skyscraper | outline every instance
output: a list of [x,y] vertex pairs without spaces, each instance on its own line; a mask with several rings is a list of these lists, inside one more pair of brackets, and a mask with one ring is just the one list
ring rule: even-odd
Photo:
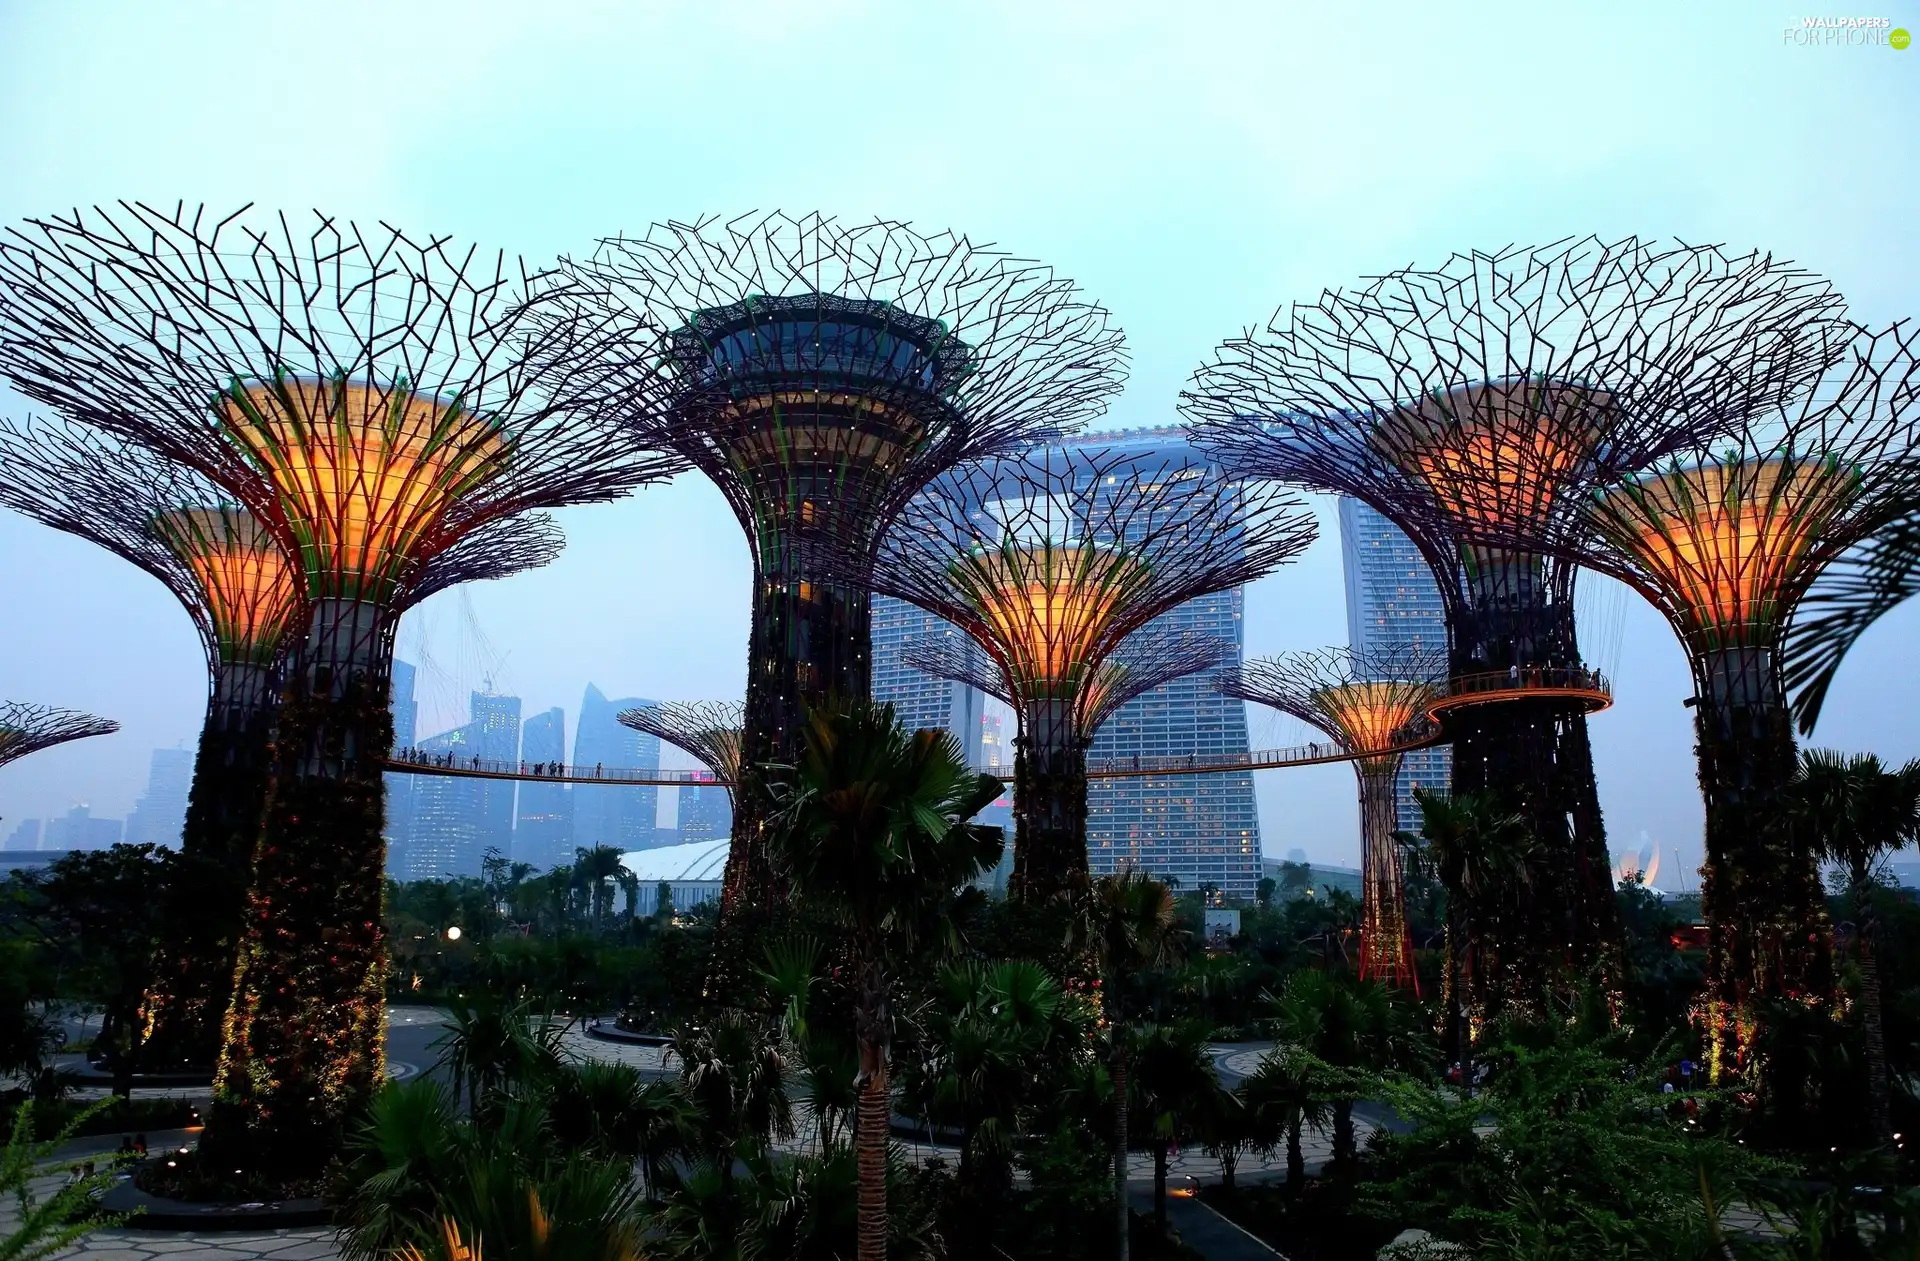
[[[1432,571],[1407,535],[1372,508],[1352,497],[1341,497],[1339,514],[1350,648],[1357,654],[1415,648],[1445,654],[1447,644],[1445,611]],[[1401,830],[1418,831],[1421,816],[1413,794],[1417,786],[1444,793],[1450,788],[1451,748],[1443,745],[1404,754],[1396,788],[1398,825]]]
[[[1178,880],[1181,891],[1211,889],[1227,897],[1252,900],[1260,872],[1259,822],[1250,771],[1211,774],[1094,779],[1089,783],[1088,861],[1097,875],[1128,865]],[[1248,752],[1249,740],[1244,703],[1214,692],[1215,670],[1164,683],[1125,705],[1099,730],[1089,750],[1089,759],[1198,755],[1203,758]],[[1230,641],[1237,648],[1229,664],[1238,662],[1244,641],[1243,593],[1238,589],[1201,596],[1148,624],[1204,634]]]
[[931,677],[903,663],[902,654],[911,643],[938,637],[964,638],[961,632],[943,619],[912,604],[885,596],[875,596],[872,602],[872,697],[877,702],[892,703],[899,721],[909,729],[945,728],[954,734],[969,762],[978,765],[981,759],[981,721],[984,695],[966,684]]
[[[510,854],[515,861],[531,863],[543,871],[572,859],[572,796],[566,784],[533,781],[519,785],[517,822]],[[566,762],[564,709],[556,707],[528,718],[522,726],[520,758],[531,764]]]
[[1012,763],[1006,747],[1002,717],[997,714],[988,714],[981,718],[981,758],[978,765],[992,772],[1008,766]]
[[146,791],[137,802],[125,825],[125,838],[128,844],[150,844],[177,848],[181,841],[194,762],[194,753],[183,749],[155,749],[152,754]]
[[[395,871],[399,878],[411,880],[480,875],[482,858],[490,847],[507,855],[512,847],[513,782],[450,776],[415,775],[409,837],[404,858]],[[451,755],[457,766],[476,758],[514,763],[518,754],[520,698],[488,692],[470,693],[470,720],[464,725],[418,742],[419,749],[430,756]]]
[[[624,852],[653,847],[656,842],[657,787],[581,785],[573,789],[573,833],[575,847],[613,846]],[[660,762],[660,740],[620,724],[616,716],[624,709],[648,706],[656,702],[634,697],[610,701],[594,684],[587,685],[576,730],[574,764],[586,768],[658,770]]]
[[82,803],[71,807],[66,815],[47,820],[44,831],[43,849],[60,851],[105,849],[121,842],[123,833],[122,820],[91,817],[90,805]]
[[[413,809],[413,797],[419,776],[389,773],[384,776],[386,790],[385,833],[388,848],[387,869],[389,874],[403,879],[408,866],[407,852]],[[412,664],[397,659],[393,662],[390,686],[390,707],[394,728],[394,747],[399,750],[411,749],[416,745],[418,705],[415,694],[416,670]]]
[[732,824],[731,799],[728,790],[717,784],[708,782],[695,786],[682,785],[677,788],[677,829],[680,844],[728,838]]
[[42,825],[40,819],[25,819],[16,826],[10,835],[5,847],[8,851],[38,851],[42,845]]
[[[513,765],[520,760],[520,698],[496,693],[490,690],[470,694],[470,725],[473,730],[471,754],[478,754],[482,759]],[[508,780],[477,780],[482,852],[492,847],[505,856],[512,851],[515,810],[516,781]]]
[[[1211,888],[1228,897],[1252,900],[1259,875],[1259,825],[1251,773],[1236,773],[1092,780],[1089,787],[1088,859],[1095,874],[1111,873],[1126,864],[1178,880],[1183,891]],[[1090,760],[1137,755],[1146,757],[1196,754],[1205,757],[1248,752],[1249,744],[1244,704],[1213,691],[1214,670],[1167,683],[1127,703],[1098,731],[1089,751]],[[1238,589],[1196,598],[1149,624],[1219,637],[1237,648],[1228,664],[1237,664],[1244,638],[1242,593]],[[1184,429],[1164,427],[1082,435],[1068,444],[1197,466],[1205,456],[1187,444]]]

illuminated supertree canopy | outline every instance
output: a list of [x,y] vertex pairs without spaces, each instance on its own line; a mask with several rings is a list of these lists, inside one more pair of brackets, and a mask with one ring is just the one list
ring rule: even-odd
[[[1235,645],[1216,636],[1151,624],[1130,635],[1086,676],[1088,682],[1075,690],[1071,724],[1084,742],[1090,742],[1109,718],[1130,701],[1166,683],[1223,666],[1235,657]],[[933,677],[959,682],[978,689],[1012,706],[1019,704],[1013,678],[970,641],[961,644],[946,636],[928,636],[906,643],[901,654],[902,664]]]
[[732,790],[740,776],[744,706],[738,702],[669,702],[623,710],[616,717],[621,724],[658,738],[699,759]]
[[1482,1012],[1509,1001],[1539,1007],[1547,988],[1569,986],[1617,952],[1618,925],[1584,715],[1608,702],[1605,684],[1581,663],[1571,601],[1576,566],[1534,541],[1596,485],[1605,485],[1790,397],[1830,361],[1840,301],[1824,281],[1759,254],[1584,237],[1537,248],[1457,255],[1435,269],[1409,268],[1281,310],[1268,325],[1227,341],[1196,374],[1182,402],[1196,441],[1236,472],[1363,500],[1406,533],[1433,569],[1448,617],[1450,692],[1439,705],[1453,741],[1454,791],[1491,793],[1522,813],[1540,842],[1511,941],[1480,943],[1515,966],[1501,970],[1522,989],[1473,995]]
[[1015,783],[1016,838],[1010,893],[1036,901],[1079,888],[1086,880],[1086,749],[1099,723],[1129,697],[1176,676],[1173,667],[1207,668],[1210,650],[1179,637],[1147,634],[1128,656],[1123,645],[1157,617],[1198,596],[1239,586],[1294,558],[1314,537],[1313,520],[1296,499],[1272,486],[1243,486],[1182,447],[1143,453],[1064,448],[966,466],[936,481],[908,505],[883,541],[868,580],[873,590],[913,603],[952,622],[986,654],[1000,694],[1019,714]]
[[0,703],[0,766],[53,746],[74,740],[109,734],[119,730],[118,723],[69,710],[18,702]]
[[[271,770],[270,739],[279,701],[279,668],[290,634],[304,634],[308,621],[298,562],[267,529],[199,474],[148,450],[69,421],[0,422],[0,504],[111,551],[157,578],[182,603],[203,639],[211,684],[181,841],[183,856],[197,861],[191,905],[183,908],[168,948],[178,983],[149,994],[147,1057],[212,1062],[244,909],[245,876],[253,860]],[[560,533],[544,513],[491,521],[403,577],[394,605],[401,610],[456,581],[498,577],[547,563],[560,551]]]
[[867,590],[835,575],[826,558],[844,551],[864,561],[903,506],[929,481],[965,461],[1018,450],[1098,414],[1121,385],[1123,339],[1104,311],[1048,268],[950,232],[924,233],[897,221],[845,223],[821,215],[766,214],[655,225],[643,237],[610,239],[587,261],[562,264],[581,295],[576,304],[616,345],[604,364],[613,411],[648,445],[674,452],[705,473],[728,499],[746,534],[755,568],[741,772],[722,917],[758,916],[778,900],[759,834],[768,804],[758,768],[791,763],[804,705],[830,695],[865,697],[870,691],[871,617]]
[[1327,733],[1342,750],[1360,755],[1353,764],[1359,780],[1362,839],[1363,907],[1360,958],[1361,975],[1418,989],[1406,914],[1404,875],[1398,849],[1395,786],[1402,755],[1394,750],[1428,722],[1427,711],[1444,695],[1445,661],[1439,654],[1414,649],[1357,655],[1345,648],[1250,660],[1223,675],[1216,685],[1220,693],[1265,705],[1291,715]]
[[244,1131],[253,1159],[304,1166],[326,1159],[344,1114],[383,1080],[382,767],[393,741],[386,696],[394,621],[407,576],[490,522],[538,508],[613,498],[679,467],[592,413],[579,370],[593,359],[593,329],[548,309],[560,283],[479,249],[316,215],[306,220],[126,204],[18,224],[0,239],[0,368],[23,393],[73,418],[196,469],[297,558],[309,629],[289,663],[236,994],[227,1022],[211,1134],[216,1146]]
[[1781,824],[1783,792],[1795,771],[1796,753],[1783,675],[1783,653],[1799,604],[1825,568],[1909,507],[1915,474],[1910,457],[1920,413],[1920,329],[1902,322],[1874,333],[1859,329],[1821,381],[1791,404],[1593,495],[1562,541],[1587,540],[1579,559],[1630,584],[1664,612],[1685,646],[1693,668],[1700,771],[1707,813],[1701,905],[1709,923],[1708,985],[1703,1015],[1711,1041],[1710,1071],[1770,1080],[1755,1030],[1770,1002],[1789,998],[1820,1006],[1833,998],[1828,926],[1816,860]]

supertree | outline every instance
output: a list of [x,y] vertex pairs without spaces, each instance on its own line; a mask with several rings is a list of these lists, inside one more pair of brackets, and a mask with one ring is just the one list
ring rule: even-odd
[[1310,724],[1327,734],[1341,749],[1352,754],[1360,791],[1363,902],[1360,975],[1418,989],[1405,908],[1405,886],[1396,833],[1396,781],[1402,756],[1396,749],[1428,723],[1428,711],[1445,693],[1445,660],[1438,654],[1413,649],[1357,654],[1348,649],[1335,648],[1251,660],[1221,676],[1216,685],[1221,693],[1274,708]]
[[1593,495],[1559,541],[1585,563],[1628,582],[1667,616],[1692,663],[1699,774],[1707,809],[1701,903],[1709,928],[1707,984],[1701,1009],[1711,1077],[1779,1086],[1756,1051],[1757,1030],[1770,1005],[1785,1000],[1820,1008],[1832,999],[1829,925],[1815,857],[1783,824],[1784,792],[1796,769],[1796,747],[1783,676],[1784,650],[1800,602],[1826,567],[1910,507],[1916,474],[1910,455],[1920,419],[1920,326],[1902,322],[1873,333],[1860,328],[1816,386],[1788,405]]
[[740,776],[744,706],[738,702],[668,702],[623,710],[616,716],[619,723],[674,745],[703,762],[719,779],[726,783],[731,794]]
[[1122,383],[1124,339],[1102,310],[1050,269],[948,231],[928,234],[891,220],[849,224],[816,214],[795,217],[776,212],[653,226],[643,237],[608,239],[589,261],[562,264],[584,295],[577,303],[597,325],[627,334],[604,364],[616,414],[647,444],[679,454],[713,480],[735,512],[749,541],[754,580],[740,778],[722,905],[723,925],[741,936],[779,900],[760,834],[770,804],[762,767],[793,764],[803,707],[828,695],[865,698],[870,692],[871,618],[868,591],[836,574],[825,557],[840,550],[868,559],[888,524],[925,484],[959,463],[1017,450],[1099,413]]
[[69,710],[20,702],[0,703],[0,766],[53,746],[74,740],[109,734],[119,730],[118,723]]
[[1079,889],[1087,881],[1087,748],[1097,726],[1125,699],[1211,660],[1184,637],[1142,637],[1131,656],[1121,651],[1130,636],[1191,598],[1245,584],[1298,555],[1314,538],[1313,520],[1296,499],[1272,486],[1249,488],[1181,448],[1134,453],[1068,447],[970,465],[936,481],[910,503],[883,541],[867,580],[873,591],[903,599],[946,619],[967,635],[992,663],[992,675],[961,674],[976,683],[998,675],[995,691],[1017,710],[1020,725],[1015,768],[1015,847],[1009,893],[1036,902]]
[[1329,291],[1224,344],[1182,397],[1196,441],[1237,472],[1358,498],[1406,533],[1433,570],[1446,611],[1451,681],[1439,705],[1453,744],[1453,791],[1490,795],[1524,817],[1538,843],[1497,941],[1491,925],[1470,925],[1481,967],[1469,998],[1482,1016],[1510,1002],[1537,1011],[1546,994],[1593,968],[1616,972],[1618,923],[1585,717],[1608,702],[1605,683],[1582,664],[1573,618],[1574,564],[1527,543],[1564,503],[1791,395],[1832,357],[1828,331],[1840,305],[1827,283],[1758,254],[1583,237],[1539,248],[1456,255],[1437,268],[1394,271],[1353,292]]
[[[150,573],[181,602],[202,639],[211,685],[181,839],[182,855],[195,865],[167,943],[166,982],[150,994],[143,1023],[149,1054],[172,1054],[195,1063],[210,1063],[226,1007],[246,890],[270,775],[269,743],[279,700],[279,671],[289,632],[307,626],[298,557],[289,555],[262,524],[192,469],[72,421],[0,421],[0,505],[100,546]],[[395,598],[401,611],[454,582],[499,577],[549,562],[561,547],[559,533],[545,513],[490,521],[411,572]]]
[[594,358],[591,328],[545,310],[561,285],[498,254],[317,215],[303,220],[126,204],[21,223],[0,239],[0,368],[29,398],[197,470],[243,509],[299,562],[308,631],[288,662],[268,800],[254,862],[247,924],[217,1072],[213,1146],[244,1143],[257,1159],[309,1171],[331,1151],[341,1117],[383,1079],[382,768],[393,742],[387,690],[397,603],[413,572],[489,523],[541,507],[613,498],[676,468],[589,412],[575,372]]
[[[1092,673],[1079,699],[1075,721],[1089,743],[1109,718],[1128,702],[1168,682],[1224,666],[1236,656],[1234,643],[1219,637],[1162,625],[1149,625],[1129,635]],[[962,644],[946,636],[926,636],[906,643],[901,654],[902,663],[929,676],[959,682],[993,696],[1012,707],[1019,703],[1006,674],[969,639]]]

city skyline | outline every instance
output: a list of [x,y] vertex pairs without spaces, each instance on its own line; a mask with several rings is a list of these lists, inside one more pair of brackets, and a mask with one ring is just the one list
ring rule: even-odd
[[[952,227],[1053,262],[1113,309],[1135,352],[1131,383],[1101,428],[1167,424],[1185,375],[1218,340],[1289,300],[1459,249],[1627,231],[1768,248],[1833,278],[1864,323],[1908,315],[1920,241],[1904,227],[1917,179],[1863,120],[1912,112],[1915,55],[1781,47],[1777,20],[1739,5],[1622,6],[1584,14],[1509,5],[1460,16],[1411,5],[1366,20],[1249,6],[1200,24],[1171,11],[1003,10],[955,32],[933,11],[873,24],[853,8],[806,16],[754,4],[659,14],[504,13],[494,22],[450,21],[438,10],[259,13],[242,22],[184,22],[149,8],[13,6],[0,19],[16,71],[0,87],[12,116],[40,120],[0,136],[6,218],[126,196],[330,210],[461,235],[542,261],[660,217],[780,205]],[[449,661],[467,606],[506,659],[495,681],[530,713],[576,705],[589,680],[615,694],[697,699],[741,696],[750,568],[732,516],[713,488],[686,476],[624,502],[557,513],[570,547],[551,568],[435,597],[402,623],[403,656],[429,631]],[[91,546],[10,515],[0,518],[0,568],[13,608],[0,694],[82,708],[123,722],[121,734],[47,751],[0,773],[0,817],[47,819],[84,800],[103,816],[125,817],[142,791],[151,749],[192,740],[206,708],[205,667],[192,626],[158,584]],[[1623,598],[1614,708],[1591,721],[1597,775],[1610,835],[1650,838],[1666,861],[1698,862],[1701,824],[1685,658],[1664,621],[1636,597]],[[1004,140],[968,180],[920,150],[913,118],[880,116],[840,137],[845,161],[820,163],[813,124],[743,100],[711,100],[700,128],[661,127],[696,97],[695,57],[663,59],[646,77],[621,73],[618,50],[656,41],[729,50],[742,76],[862,43],[876,84],[996,129]],[[1533,49],[1572,48],[1616,70],[1605,111],[1555,94],[1551,57],[1461,85],[1450,111],[1410,110],[1389,96],[1353,102],[1341,128],[1299,127],[1297,119],[1352,85],[1336,69],[1355,60],[1402,82],[1484,54],[1494,38]],[[1920,754],[1902,648],[1920,629],[1920,608],[1908,606],[1875,626],[1848,661],[1811,746],[1874,751],[1895,762]],[[1343,642],[1345,607],[1335,501],[1317,501],[1325,537],[1295,566],[1246,590],[1246,653],[1256,656]],[[1358,819],[1344,765],[1255,775],[1265,845],[1341,866],[1357,863]],[[374,64],[348,65],[346,86],[291,81],[247,48],[306,45],[319,36],[438,46],[446,75],[373,90]],[[983,94],[937,67],[956,54],[1004,65],[1023,90]],[[482,673],[461,668],[448,713],[422,714],[422,732],[454,727]],[[522,169],[529,179],[474,197],[472,171]],[[344,143],[362,160],[320,171],[307,155]],[[475,93],[505,63],[524,69],[507,88]],[[215,82],[194,71],[211,60],[232,70]],[[647,163],[609,164],[606,154],[636,150]],[[234,112],[236,94],[274,107]]]

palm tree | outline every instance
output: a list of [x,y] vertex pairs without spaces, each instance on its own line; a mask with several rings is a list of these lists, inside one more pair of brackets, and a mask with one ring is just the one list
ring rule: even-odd
[[1384,1072],[1403,1066],[1418,1055],[1387,985],[1346,974],[1336,977],[1320,970],[1304,969],[1294,973],[1277,1005],[1281,1036],[1336,1072],[1331,1075],[1335,1167],[1346,1168],[1358,1154],[1351,1109],[1359,1092]]
[[888,1070],[893,972],[898,960],[952,933],[944,914],[958,888],[995,864],[1003,845],[998,830],[975,827],[966,822],[1001,795],[998,779],[973,774],[953,736],[943,730],[906,731],[889,705],[831,701],[809,711],[801,733],[800,762],[773,793],[779,808],[770,840],[770,855],[791,875],[796,901],[846,931],[856,1002],[856,1034],[859,1050],[855,1136],[858,1177],[857,1255],[861,1261],[884,1261],[887,1244],[887,1150],[891,1109]]
[[1443,795],[1416,788],[1415,795],[1423,817],[1416,856],[1444,886],[1447,894],[1446,994],[1450,1052],[1462,1068],[1464,1082],[1471,1085],[1471,1040],[1468,999],[1463,989],[1476,966],[1481,966],[1481,938],[1498,915],[1501,898],[1511,897],[1530,882],[1530,863],[1537,844],[1520,814],[1503,810],[1492,796],[1481,794]]
[[1883,858],[1920,838],[1920,759],[1890,771],[1872,754],[1848,756],[1827,750],[1807,750],[1803,754],[1788,802],[1796,839],[1823,860],[1847,869],[1862,987],[1863,1026],[1870,1095],[1869,1119],[1876,1141],[1892,1141],[1879,971],[1873,948],[1877,922],[1872,901],[1876,870]]
[[1062,997],[1058,983],[1038,964],[1022,960],[987,964],[975,959],[952,964],[941,975],[929,1029],[933,1055],[924,1070],[929,1080],[928,1095],[936,1120],[956,1119],[961,1132],[958,1179],[966,1185],[984,1168],[994,1177],[1011,1180],[1007,1160],[1018,1132],[1021,1110],[1032,1095],[1033,1068],[1051,1040]]
[[509,1085],[537,1083],[551,1076],[563,1064],[558,1039],[563,1028],[543,1015],[536,1015],[532,1000],[504,1001],[484,993],[474,1000],[460,1000],[450,1004],[447,1031],[431,1045],[442,1052],[434,1068],[447,1068],[457,1097],[464,1089],[470,1109],[477,1112],[489,1106],[490,1097]]
[[1258,1140],[1273,1144],[1283,1134],[1287,1152],[1287,1186],[1296,1196],[1303,1188],[1305,1175],[1302,1139],[1304,1129],[1323,1132],[1332,1121],[1320,1063],[1298,1047],[1278,1046],[1261,1058],[1252,1074],[1243,1081],[1238,1092],[1248,1119],[1248,1129]]
[[684,1026],[675,1032],[674,1054],[682,1060],[681,1085],[698,1113],[708,1155],[723,1181],[731,1178],[735,1159],[754,1157],[774,1138],[787,1138],[793,1135],[792,1110],[786,1083],[787,1064],[776,1037],[766,1022],[751,1013],[728,1011],[703,1024]]
[[579,847],[573,870],[574,879],[582,885],[588,893],[592,925],[596,933],[601,928],[604,914],[611,911],[613,895],[613,882],[619,881],[626,870],[621,862],[621,851],[614,847],[602,844],[589,849]]
[[1114,1169],[1121,1261],[1128,1259],[1130,1224],[1127,1194],[1129,1109],[1128,1060],[1132,1032],[1128,1007],[1128,981],[1176,959],[1180,934],[1174,899],[1169,886],[1131,869],[1095,881],[1081,929],[1097,961],[1110,1045],[1109,1065],[1115,1098]]
[[1132,1112],[1146,1121],[1154,1157],[1154,1205],[1156,1226],[1164,1236],[1166,1228],[1166,1181],[1168,1156],[1172,1145],[1195,1134],[1220,1088],[1207,1042],[1211,1027],[1203,1020],[1145,1026],[1136,1032],[1132,1054],[1135,1068],[1129,1085]]

